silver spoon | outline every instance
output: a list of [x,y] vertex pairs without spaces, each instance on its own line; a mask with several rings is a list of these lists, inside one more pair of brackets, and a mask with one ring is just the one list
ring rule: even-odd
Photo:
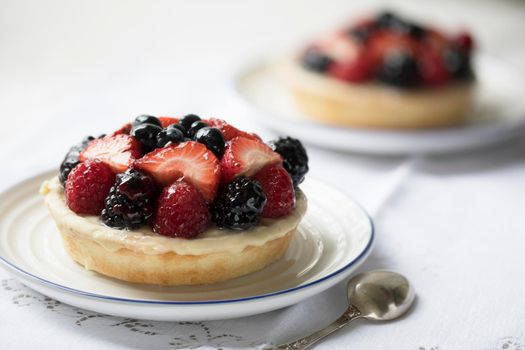
[[369,320],[384,321],[395,319],[404,314],[411,306],[415,298],[415,294],[413,288],[407,279],[403,276],[394,272],[382,270],[375,270],[357,275],[349,281],[347,289],[347,294],[349,305],[347,309],[336,321],[324,328],[310,335],[292,342],[278,346],[274,349],[289,350],[294,350],[307,349],[322,339],[342,328],[352,321],[358,318],[364,318]]

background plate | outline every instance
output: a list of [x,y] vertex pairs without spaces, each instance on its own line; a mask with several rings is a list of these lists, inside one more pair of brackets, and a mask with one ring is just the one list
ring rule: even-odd
[[371,220],[361,207],[345,194],[320,182],[307,180],[301,187],[309,199],[309,208],[284,258],[261,271],[223,283],[201,286],[163,287],[126,283],[86,270],[69,258],[62,246],[60,237],[38,191],[42,181],[55,175],[55,170],[24,181],[0,195],[0,261],[25,284],[42,293],[59,300],[76,306],[103,313],[126,317],[157,320],[202,320],[231,318],[264,312],[291,305],[326,289],[347,277],[369,254],[373,241],[373,228]]
[[523,94],[525,87],[521,73],[503,62],[485,55],[478,55],[475,66],[478,78],[476,102],[467,124],[461,127],[424,131],[396,131],[376,129],[364,129],[328,126],[312,121],[296,109],[289,93],[276,71],[276,60],[260,61],[247,66],[238,73],[233,81],[236,93],[253,112],[247,114],[270,128],[285,134],[293,135],[303,141],[317,146],[349,152],[358,152],[380,154],[400,154],[445,153],[467,150],[490,145],[515,137],[525,132],[525,101]]

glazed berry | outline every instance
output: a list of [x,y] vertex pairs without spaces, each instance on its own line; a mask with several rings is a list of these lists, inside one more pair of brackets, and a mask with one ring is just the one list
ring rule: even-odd
[[76,166],[80,163],[79,157],[81,152],[90,142],[94,140],[94,137],[88,136],[83,139],[82,142],[70,148],[62,162],[59,169],[59,180],[63,187],[64,186],[70,172]]
[[141,156],[140,144],[136,139],[128,135],[120,134],[119,135],[107,136],[103,138],[94,140],[88,144],[80,154],[79,161],[94,160],[99,160],[107,164],[115,173],[119,173],[125,171],[133,161],[133,160]]
[[458,48],[453,47],[445,50],[443,54],[443,59],[446,67],[448,71],[455,79],[460,80],[467,80],[472,78],[473,76],[470,60],[470,55],[466,52]]
[[132,136],[140,142],[143,153],[147,153],[151,151],[157,147],[157,135],[163,130],[160,126],[152,124],[146,123],[142,123],[144,124],[139,124],[132,127],[130,134]]
[[357,42],[360,43],[365,43],[370,37],[373,33],[373,28],[369,26],[358,26],[356,27],[350,28],[347,32],[348,35]]
[[209,202],[213,201],[219,186],[221,175],[221,170],[219,162],[212,152],[203,145],[194,141],[189,141],[175,145],[171,145],[163,148],[159,148],[134,162],[133,167],[146,173],[153,177],[159,184],[166,186],[183,177],[187,181],[191,183],[201,192],[205,199]]
[[185,138],[184,133],[179,129],[180,125],[176,124],[173,124],[160,131],[157,135],[157,143],[156,147],[164,147],[169,144],[183,142]]
[[305,174],[308,172],[308,157],[305,149],[301,142],[297,139],[289,137],[281,138],[270,143],[270,147],[276,152],[282,156],[283,160],[283,166],[290,175],[293,181],[294,186],[297,187],[304,179]]
[[210,225],[210,214],[206,202],[198,190],[191,184],[180,179],[164,189],[158,199],[156,212],[152,222],[152,227],[153,231],[161,235],[171,237],[192,238],[203,232]]
[[139,125],[142,124],[152,124],[157,126],[162,127],[161,121],[156,117],[149,115],[138,115],[133,122],[133,126]]
[[223,155],[220,161],[222,172],[222,183],[228,183],[238,176],[252,176],[265,166],[271,164],[282,163],[281,156],[275,152],[267,145],[258,140],[250,139],[243,137],[237,137],[228,142]]
[[204,127],[198,131],[195,135],[195,141],[204,144],[209,150],[213,152],[218,159],[220,159],[224,152],[225,145],[225,141],[223,136],[219,129],[211,127]]
[[416,62],[411,54],[403,50],[391,50],[386,52],[378,74],[378,79],[385,84],[403,88],[409,88],[415,86],[419,80],[417,63]]
[[426,47],[420,54],[417,60],[418,64],[419,75],[421,76],[422,83],[427,86],[437,86],[442,85],[446,83],[450,80],[450,75],[446,67],[442,56],[439,51],[431,47]]
[[244,176],[241,176],[225,186],[220,192],[212,206],[212,219],[219,228],[226,228],[236,230],[244,230],[249,229],[255,226],[259,223],[261,214],[266,203],[266,197],[263,191],[261,184]]
[[471,35],[470,34],[466,32],[461,32],[454,40],[455,44],[461,49],[466,52],[471,52],[474,47],[474,41]]
[[161,127],[165,128],[173,124],[175,124],[179,122],[179,120],[178,118],[166,117],[160,117],[158,118],[161,125]]
[[239,136],[260,141],[262,139],[257,135],[252,133],[248,133],[244,131],[238,129],[229,124],[225,121],[221,119],[215,118],[211,118],[205,121],[209,126],[214,127],[220,130],[224,137],[225,141],[229,141]]
[[195,122],[191,124],[190,128],[188,129],[187,136],[191,139],[195,139],[195,136],[198,131],[203,128],[208,126],[209,125],[202,121],[195,121]]
[[125,172],[117,175],[116,180],[105,200],[105,206],[101,214],[103,222],[108,226],[121,229],[136,229],[147,223],[154,213],[154,209],[156,197],[158,191],[154,180],[150,177],[134,169],[129,169]]
[[270,165],[260,170],[260,171],[252,178],[260,183],[267,199],[266,205],[264,207],[261,216],[265,218],[278,218],[290,214],[295,207],[295,193],[292,179],[287,171],[280,165]]
[[179,121],[179,124],[183,126],[186,131],[188,131],[193,123],[197,121],[200,121],[201,119],[200,117],[194,114],[189,114],[185,116]]
[[373,72],[372,62],[365,54],[359,54],[353,61],[347,62],[334,62],[328,70],[328,74],[333,77],[344,81],[353,82],[358,82],[366,80],[370,78]]
[[78,214],[99,215],[104,207],[104,201],[115,180],[115,176],[108,165],[99,161],[87,161],[77,165],[70,173],[66,182],[65,191],[66,202],[69,208],[74,212]]
[[330,58],[319,51],[315,49],[311,48],[306,51],[301,58],[301,62],[304,67],[309,70],[316,72],[322,73],[326,71],[329,67],[332,62]]

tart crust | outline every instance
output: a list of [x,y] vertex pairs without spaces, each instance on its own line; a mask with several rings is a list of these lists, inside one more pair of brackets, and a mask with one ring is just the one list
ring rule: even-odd
[[76,215],[67,207],[61,187],[56,178],[45,182],[40,191],[45,197],[45,201],[60,233],[66,250],[72,259],[89,270],[95,271],[107,276],[130,282],[160,285],[186,285],[209,284],[224,281],[260,270],[281,258],[286,251],[306,210],[306,199],[302,192],[298,192],[298,206],[289,216],[262,224],[253,232],[223,232],[216,229],[209,230],[212,234],[203,233],[203,238],[190,239],[170,238],[160,236],[146,229],[135,231],[118,230],[106,227],[96,217]]
[[308,71],[302,68],[295,60],[291,59],[282,66],[285,79],[290,88],[297,107],[307,116],[315,120],[331,125],[370,128],[402,128],[407,129],[434,128],[456,126],[464,123],[472,104],[474,85],[473,81],[461,83],[452,83],[441,88],[404,90],[387,87],[376,83],[365,83],[355,84],[342,82],[330,77]]

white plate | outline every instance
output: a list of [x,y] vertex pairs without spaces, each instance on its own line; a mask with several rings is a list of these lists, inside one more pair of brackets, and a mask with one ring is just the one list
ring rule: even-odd
[[60,237],[38,191],[40,183],[45,179],[53,176],[55,172],[49,172],[24,181],[0,195],[0,262],[26,285],[46,295],[72,305],[106,314],[143,319],[160,320],[200,320],[223,319],[256,314],[288,306],[321,292],[346,278],[364,261],[371,251],[374,238],[372,222],[363,209],[349,197],[334,188],[313,180],[307,180],[301,187],[309,199],[309,207],[306,215],[284,258],[261,271],[223,283],[204,286],[166,287],[132,284],[105,277],[97,273],[88,271],[72,261],[63,248]]
[[260,61],[244,68],[235,76],[234,85],[236,93],[252,111],[249,115],[270,128],[289,135],[293,135],[303,141],[317,146],[349,152],[358,152],[378,154],[400,154],[445,153],[467,150],[490,145],[515,137],[525,132],[525,85],[522,73],[513,69],[501,61],[484,55],[478,55],[475,67],[478,77],[478,85],[475,106],[466,126],[438,130],[418,131],[405,131],[377,130],[327,126],[310,120],[296,109],[289,93],[278,76],[275,60]]

